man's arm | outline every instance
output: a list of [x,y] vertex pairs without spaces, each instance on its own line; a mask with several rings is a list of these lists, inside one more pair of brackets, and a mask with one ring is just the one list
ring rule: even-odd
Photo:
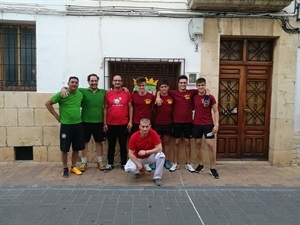
[[132,129],[132,125],[133,113],[133,109],[132,102],[130,102],[128,103],[129,117],[129,121],[127,127],[128,130],[130,131]]
[[141,156],[143,156],[149,154],[149,155],[152,154],[160,152],[162,152],[162,145],[161,143],[157,145],[154,145],[156,146],[152,149],[144,150],[140,150],[138,154]]
[[108,108],[107,104],[104,104],[103,115],[103,130],[106,132],[108,130],[107,121],[107,106]]
[[51,100],[48,100],[45,104],[46,107],[51,114],[55,117],[58,122],[60,122],[60,117],[56,112],[53,107],[53,103],[54,104]]
[[219,113],[217,104],[215,103],[216,104],[212,105],[212,107],[214,115],[214,124],[213,133],[217,133],[219,129]]
[[136,157],[133,152],[134,151],[129,149],[128,152],[128,156],[131,160],[137,167],[139,170],[139,171],[143,171],[143,167],[144,168],[142,164],[140,163]]
[[156,105],[161,106],[163,102],[163,101],[160,97],[160,95],[161,91],[157,91],[156,93],[156,97],[155,104],[158,104]]

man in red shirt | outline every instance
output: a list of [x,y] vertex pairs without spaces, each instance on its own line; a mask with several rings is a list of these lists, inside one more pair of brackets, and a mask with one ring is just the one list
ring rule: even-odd
[[127,160],[127,146],[126,148],[128,132],[132,129],[132,120],[133,110],[131,101],[131,95],[129,92],[125,92],[122,87],[122,77],[119,75],[115,75],[112,81],[113,89],[107,92],[105,96],[104,105],[104,131],[106,132],[108,143],[108,157],[107,155],[108,163],[106,166],[104,171],[107,172],[114,168],[114,164],[115,148],[117,139],[118,139],[120,147],[121,166],[124,170],[124,166]]
[[128,153],[129,159],[125,166],[125,171],[129,173],[134,173],[138,177],[140,173],[144,171],[144,164],[156,164],[156,168],[154,172],[153,180],[157,186],[162,186],[162,179],[163,167],[165,159],[165,156],[162,150],[161,140],[157,133],[151,127],[150,120],[145,118],[140,120],[140,124],[139,126],[140,130],[134,133],[131,137],[129,141],[129,149]]
[[[131,131],[131,135],[132,134],[139,130],[139,124],[141,119],[145,118],[150,120],[155,100],[155,96],[152,94],[146,91],[146,81],[145,77],[138,77],[136,80],[138,91],[133,93],[132,95],[133,115],[133,126]],[[152,170],[148,164],[145,164],[145,169],[147,172],[151,172]]]
[[159,84],[158,86],[160,91],[160,97],[162,100],[162,104],[160,105],[155,105],[154,108],[154,119],[153,128],[160,136],[162,140],[163,151],[164,151],[166,158],[164,166],[167,170],[171,168],[170,160],[169,162],[170,156],[170,146],[169,146],[171,134],[172,134],[172,115],[174,99],[169,94],[168,96],[169,85],[167,80],[162,80]]
[[[206,95],[206,81],[203,77],[196,80],[196,85],[198,90],[198,94],[193,97],[193,99],[195,110],[194,122],[193,137],[195,138],[196,150],[197,157],[199,164],[195,171],[199,173],[203,171],[204,169],[201,150],[202,144],[202,139],[203,135],[204,135],[209,151],[210,167],[211,165],[210,173],[212,177],[218,179],[219,177],[217,170],[215,169],[216,163],[216,158],[214,150],[214,134],[218,133],[219,125],[219,113],[217,104],[215,99],[213,95]],[[212,111],[213,109],[214,119],[212,116]]]
[[[179,165],[178,161],[180,141],[183,135],[184,139],[185,152],[186,160],[185,168],[191,172],[196,172],[192,165],[190,161],[191,161],[191,149],[190,140],[192,136],[192,128],[193,126],[192,121],[192,117],[193,105],[192,100],[193,96],[197,94],[198,90],[190,90],[186,89],[188,79],[186,75],[181,75],[178,79],[178,90],[169,90],[168,94],[174,98],[173,113],[173,137],[175,138],[174,153],[174,163],[170,169],[171,173],[179,169]],[[156,96],[160,97],[160,92],[158,92]],[[156,102],[161,102],[160,100]]]

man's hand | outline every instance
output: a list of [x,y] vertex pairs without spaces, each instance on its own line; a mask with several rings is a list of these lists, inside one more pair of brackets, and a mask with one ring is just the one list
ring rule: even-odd
[[163,102],[163,100],[158,96],[157,95],[155,102],[156,105],[161,106]]
[[61,90],[61,95],[64,99],[65,98],[69,95],[69,92],[67,88],[63,87]]
[[139,163],[137,166],[140,173],[143,174],[145,173],[145,170],[143,165]]

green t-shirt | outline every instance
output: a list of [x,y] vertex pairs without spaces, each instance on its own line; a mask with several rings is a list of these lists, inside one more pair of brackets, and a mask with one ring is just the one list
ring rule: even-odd
[[51,100],[54,104],[58,103],[59,105],[60,124],[77,124],[82,122],[81,117],[81,103],[83,99],[83,95],[81,92],[77,91],[74,93],[69,93],[69,94],[66,98],[62,98],[60,92],[59,92],[52,97]]
[[95,92],[94,92],[89,88],[79,88],[78,90],[83,93],[82,110],[82,121],[85,122],[92,123],[96,123],[103,122],[103,118],[104,98],[107,91],[103,89],[99,89]]

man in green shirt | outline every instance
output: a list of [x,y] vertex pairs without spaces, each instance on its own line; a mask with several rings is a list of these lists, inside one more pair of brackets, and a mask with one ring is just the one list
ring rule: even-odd
[[[89,84],[89,88],[77,88],[83,94],[82,109],[81,116],[83,124],[85,137],[85,148],[82,152],[81,160],[82,162],[79,168],[80,171],[84,172],[86,169],[88,164],[87,161],[87,155],[88,145],[92,135],[94,139],[96,145],[97,159],[97,165],[98,169],[103,170],[105,169],[105,165],[102,158],[103,154],[103,147],[102,142],[105,141],[105,134],[103,130],[103,112],[104,106],[103,108],[105,93],[106,95],[106,90],[98,88],[99,77],[95,74],[91,74],[86,78]],[[64,88],[62,90],[62,96],[67,96],[68,94]]]
[[[83,94],[78,91],[79,79],[73,76],[69,78],[68,85],[68,90],[69,94],[66,98],[61,97],[60,91],[45,103],[46,107],[49,111],[56,119],[57,121],[61,123],[60,130],[60,145],[61,155],[63,166],[63,171],[62,175],[66,178],[69,177],[68,162],[68,154],[71,144],[73,149],[72,154],[72,163],[70,171],[71,172],[81,176],[82,172],[76,167],[76,163],[79,151],[84,149],[84,136],[82,124],[81,113],[81,103],[83,99]],[[59,114],[53,109],[53,104],[59,103]]]

